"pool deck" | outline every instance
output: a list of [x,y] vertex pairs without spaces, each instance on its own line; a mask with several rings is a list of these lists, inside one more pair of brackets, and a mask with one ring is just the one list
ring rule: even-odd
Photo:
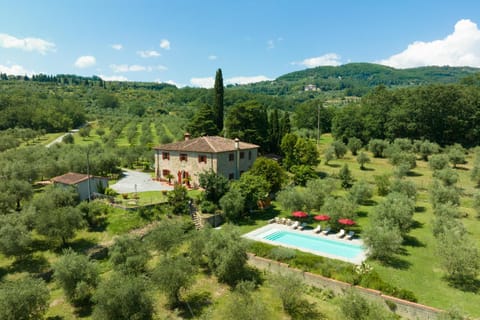
[[314,233],[312,229],[306,229],[302,230],[294,229],[287,225],[275,223],[272,223],[252,231],[243,235],[243,237],[256,241],[262,242],[277,246],[282,246],[291,248],[321,256],[323,256],[332,259],[340,260],[359,265],[366,259],[366,251],[365,251],[354,258],[348,258],[340,256],[328,254],[321,251],[314,250],[292,245],[281,244],[265,239],[264,237],[276,231],[285,231],[322,238],[337,242],[363,246],[363,241],[355,238],[351,240],[336,237],[335,233],[330,233],[329,235],[325,235],[322,233]]

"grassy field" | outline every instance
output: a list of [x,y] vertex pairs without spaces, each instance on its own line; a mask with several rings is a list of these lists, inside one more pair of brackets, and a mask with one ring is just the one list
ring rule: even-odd
[[[417,194],[416,211],[414,215],[415,226],[409,234],[408,244],[403,245],[404,253],[396,256],[396,263],[392,265],[385,265],[375,261],[369,261],[385,280],[399,287],[413,291],[417,297],[420,303],[443,309],[448,309],[456,307],[463,312],[476,318],[480,317],[479,288],[474,292],[465,291],[452,287],[444,277],[436,250],[436,240],[433,235],[431,227],[434,216],[430,202],[429,190],[432,183],[432,172],[428,167],[428,162],[417,160],[417,167],[405,178],[414,182],[417,188]],[[473,159],[470,154],[465,165],[461,165],[455,170],[459,176],[457,186],[461,188],[462,192],[460,211],[469,215],[461,219],[467,230],[472,243],[478,247],[480,236],[480,222],[471,206],[471,195],[478,190],[470,178],[470,172]],[[335,175],[344,164],[348,164],[350,170],[356,180],[363,179],[374,185],[374,175],[393,174],[393,168],[386,159],[373,158],[370,153],[371,163],[366,165],[367,170],[361,170],[354,156],[349,153],[343,159],[330,161],[329,165],[325,165],[323,160],[317,169],[329,175]],[[368,214],[373,210],[375,206],[361,206],[358,210],[367,214],[358,218],[358,228],[365,227],[369,222]],[[382,197],[374,196],[373,200],[378,203],[382,201]],[[324,150],[328,144],[321,144],[320,148]],[[322,137],[323,141],[328,141],[329,137]]]

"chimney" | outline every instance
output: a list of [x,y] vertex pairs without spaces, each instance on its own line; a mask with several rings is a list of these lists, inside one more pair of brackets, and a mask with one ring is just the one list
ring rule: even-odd
[[190,133],[186,132],[185,134],[184,132],[184,140],[187,141],[190,139]]
[[235,138],[234,142],[235,140],[235,149],[238,150],[240,149],[239,144],[240,140],[237,138]]

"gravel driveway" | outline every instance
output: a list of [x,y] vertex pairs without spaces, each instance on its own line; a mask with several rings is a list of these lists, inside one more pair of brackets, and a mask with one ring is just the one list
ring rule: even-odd
[[123,169],[123,177],[114,184],[109,187],[119,193],[126,193],[139,192],[152,191],[173,190],[173,187],[153,180],[152,179],[150,174],[131,170]]

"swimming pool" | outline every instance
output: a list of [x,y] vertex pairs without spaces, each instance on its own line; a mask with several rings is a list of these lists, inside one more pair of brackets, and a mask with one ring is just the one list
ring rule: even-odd
[[336,239],[334,235],[326,236],[310,233],[307,231],[296,231],[285,229],[281,227],[266,226],[266,227],[258,229],[254,232],[245,236],[255,240],[296,249],[331,258],[359,264],[366,258],[365,249],[360,243],[356,243],[345,240]]

